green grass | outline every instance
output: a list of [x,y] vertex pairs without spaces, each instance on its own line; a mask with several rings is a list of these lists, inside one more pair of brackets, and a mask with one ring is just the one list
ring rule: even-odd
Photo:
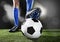
[[55,29],[54,31],[54,29],[52,30],[48,29],[50,30],[43,30],[42,36],[37,40],[33,40],[35,41],[27,39],[25,36],[23,36],[21,32],[9,33],[8,31],[10,30],[6,29],[1,29],[0,32],[0,42],[60,42],[60,30]]

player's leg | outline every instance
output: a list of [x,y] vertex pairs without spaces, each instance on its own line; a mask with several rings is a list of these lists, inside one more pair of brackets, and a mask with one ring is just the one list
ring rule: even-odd
[[34,0],[26,0],[27,10],[27,12],[31,10],[33,6]]
[[26,0],[27,2],[27,12],[26,17],[29,18],[39,19],[41,11],[39,8],[32,9],[34,1],[35,0]]
[[[19,4],[20,16],[23,16],[25,19],[26,11],[26,0],[19,0]],[[14,14],[15,25],[11,30],[10,28],[10,32],[12,32],[16,31],[16,30],[18,27],[18,9],[16,8],[15,7]],[[16,5],[15,4],[15,6],[16,6]],[[15,13],[15,11],[16,11],[16,12]],[[20,24],[20,23],[19,22],[19,24]]]
[[40,8],[35,8],[30,11],[26,13],[28,14],[26,18],[30,18],[37,19],[38,20],[40,16],[41,12]]
[[14,17],[14,25],[9,31],[9,32],[13,32],[17,30],[18,26],[18,1],[17,0],[13,0],[13,7],[14,11],[13,9]]

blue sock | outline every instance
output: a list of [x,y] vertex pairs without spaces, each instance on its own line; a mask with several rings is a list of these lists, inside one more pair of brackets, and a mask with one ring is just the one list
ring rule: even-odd
[[14,22],[15,26],[18,26],[18,8],[14,8]]
[[31,10],[33,6],[34,0],[26,0],[27,6],[27,12]]

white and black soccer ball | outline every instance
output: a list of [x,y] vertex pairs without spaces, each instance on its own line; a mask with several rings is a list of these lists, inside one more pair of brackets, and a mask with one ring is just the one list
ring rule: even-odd
[[29,38],[36,39],[34,38],[39,38],[41,36],[42,30],[42,25],[40,21],[39,20],[31,19],[33,18],[30,18],[26,19],[26,20],[21,27],[21,30],[24,35]]

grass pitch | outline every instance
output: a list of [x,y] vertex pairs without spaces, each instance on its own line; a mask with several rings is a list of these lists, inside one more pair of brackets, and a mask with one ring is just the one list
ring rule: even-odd
[[7,29],[0,29],[0,42],[60,42],[60,30],[55,29],[51,30],[52,29],[47,30],[43,30],[42,36],[37,40],[35,41],[27,39],[21,32],[9,33],[9,30]]

